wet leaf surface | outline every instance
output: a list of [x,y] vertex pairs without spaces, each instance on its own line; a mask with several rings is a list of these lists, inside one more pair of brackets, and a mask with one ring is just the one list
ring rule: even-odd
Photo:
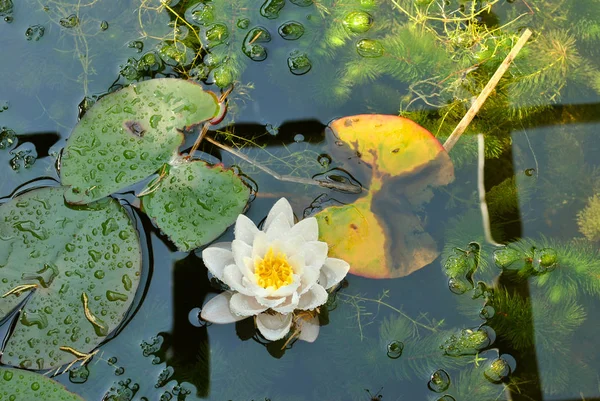
[[367,195],[348,205],[327,207],[315,215],[319,223],[320,240],[330,243],[329,256],[341,258],[351,264],[350,272],[356,275],[373,278],[391,278],[405,276],[431,263],[439,254],[434,240],[425,230],[423,220],[414,212],[433,196],[432,187],[449,183],[454,179],[454,171],[451,161],[442,146],[434,136],[416,123],[402,117],[383,115],[357,115],[336,120],[329,125],[335,136],[351,148],[359,164],[365,164],[370,168],[371,174]]
[[65,196],[68,203],[85,204],[112,194],[149,176],[174,157],[183,140],[182,129],[213,118],[219,111],[217,97],[194,82],[177,79],[162,78],[136,83],[103,97],[84,115],[71,134],[63,153],[61,164],[61,180],[63,185],[71,187]]
[[19,196],[0,206],[0,296],[0,320],[10,313],[30,291],[34,291],[21,313],[19,320],[7,342],[0,361],[4,364],[34,369],[49,369],[73,361],[75,357],[70,353],[62,351],[58,347],[67,346],[81,352],[90,352],[116,328],[131,304],[138,285],[141,266],[141,252],[138,236],[126,212],[116,201],[107,199],[81,208],[69,208],[64,201],[65,187],[37,189]]
[[64,386],[42,375],[22,370],[0,367],[0,400],[19,401],[29,401],[37,399],[47,401],[83,401],[83,398],[66,390]]
[[228,227],[234,223],[238,215],[242,213],[248,201],[250,193],[249,189],[232,170],[225,169],[221,166],[210,166],[202,161],[189,162],[181,160],[179,164],[171,167],[169,173],[161,180],[157,189],[142,198],[143,209],[154,221],[161,230],[172,240],[179,250],[189,251],[214,240]]

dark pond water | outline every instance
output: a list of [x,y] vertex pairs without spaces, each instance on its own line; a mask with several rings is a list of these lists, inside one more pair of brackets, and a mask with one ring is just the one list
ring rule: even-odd
[[[134,221],[142,242],[142,281],[124,324],[104,343],[89,364],[53,378],[87,400],[389,400],[588,400],[600,398],[600,321],[598,317],[600,290],[600,201],[589,199],[600,192],[600,50],[600,3],[596,0],[426,1],[287,1],[216,0],[212,2],[139,0],[15,1],[12,10],[1,0],[5,12],[0,23],[0,144],[0,199],[4,202],[26,189],[60,185],[56,160],[78,120],[98,97],[135,81],[164,76],[198,79],[215,92],[235,81],[226,119],[208,134],[233,133],[228,142],[249,157],[283,174],[308,178],[331,171],[368,185],[369,169],[348,146],[338,146],[326,124],[337,118],[362,113],[401,114],[424,125],[443,143],[526,26],[535,34],[450,155],[456,174],[452,184],[434,189],[431,199],[413,211],[435,242],[440,256],[405,278],[371,279],[350,275],[327,307],[328,313],[316,343],[270,344],[256,334],[251,320],[225,325],[207,325],[196,317],[201,306],[221,289],[210,280],[199,251],[180,253],[139,208],[134,194],[141,185],[114,194]],[[309,215],[316,201],[352,203],[360,196],[277,180],[247,162],[204,141],[197,156],[209,162],[238,166],[256,190],[246,216],[259,224],[278,197],[288,198],[298,218]],[[400,204],[392,191],[381,214],[390,227],[404,227]],[[491,238],[486,239],[478,195],[478,173],[483,174],[489,210]],[[455,256],[477,265],[474,273],[457,284],[448,263]],[[507,243],[522,251],[525,268],[497,266]],[[477,136],[481,132],[486,141],[484,170],[478,170]],[[253,49],[254,61],[240,50],[256,44],[266,47],[266,60],[261,49]],[[555,255],[548,272],[539,267],[543,254]],[[298,40],[285,40],[277,30],[297,36],[300,24],[305,31]],[[181,151],[188,151],[197,135],[190,132]],[[10,333],[9,319],[0,329],[2,337]],[[258,26],[267,33],[246,38]],[[233,239],[231,227],[219,240]],[[289,20],[299,24],[283,30]]]

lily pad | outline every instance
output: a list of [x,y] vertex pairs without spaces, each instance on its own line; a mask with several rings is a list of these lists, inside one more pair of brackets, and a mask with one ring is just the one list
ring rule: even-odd
[[84,401],[84,399],[77,395],[66,390],[63,385],[42,375],[35,373],[22,370],[0,367],[0,400],[15,401],[29,401],[37,399],[47,401]]
[[347,144],[358,157],[360,164],[365,164],[370,168],[371,174],[367,195],[348,205],[327,207],[315,215],[319,225],[320,239],[330,244],[329,256],[345,259],[350,265],[350,273],[371,278],[391,278],[405,276],[431,263],[439,254],[434,240],[426,231],[423,223],[415,211],[432,196],[431,187],[448,184],[454,177],[453,165],[443,147],[433,135],[417,124],[403,117],[383,115],[358,115],[335,120],[329,125],[336,137]]
[[85,114],[74,129],[63,152],[61,163],[61,183],[71,188],[64,194],[67,202],[75,204],[86,204],[105,197],[149,176],[174,157],[183,140],[181,130],[213,118],[219,114],[218,100],[213,93],[205,91],[199,84],[179,79],[162,78],[150,80],[131,85],[103,97]]
[[0,320],[12,311],[30,291],[35,291],[25,304],[18,321],[7,342],[0,360],[4,364],[34,369],[50,369],[76,360],[72,353],[62,351],[59,347],[68,347],[83,353],[90,352],[118,326],[132,302],[138,285],[141,266],[141,253],[138,235],[127,214],[117,201],[108,198],[85,207],[71,208],[64,203],[65,187],[39,189],[26,193],[0,206],[0,308]]
[[235,222],[237,216],[243,212],[246,206],[250,193],[249,189],[238,176],[230,169],[225,169],[222,165],[210,166],[202,161],[194,161],[190,162],[180,159],[179,164],[172,166],[158,184],[150,184],[159,186],[153,191],[142,197],[142,205],[144,210],[155,222],[160,229],[169,237],[179,250],[189,251],[212,241],[222,234],[225,229]]
[[436,184],[447,184],[453,180],[453,167],[449,157],[440,142],[427,130],[411,120],[398,116],[374,114],[365,114],[340,118],[331,122],[329,126],[337,138],[349,145],[356,154],[360,155],[360,160],[372,167],[373,176],[377,178],[394,177],[415,173],[429,166],[429,163],[440,160],[443,164],[440,177],[436,179]]

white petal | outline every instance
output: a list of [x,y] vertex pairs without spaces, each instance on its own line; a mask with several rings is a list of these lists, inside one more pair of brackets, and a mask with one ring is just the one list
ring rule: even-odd
[[242,294],[251,296],[254,295],[250,289],[246,288],[243,281],[243,277],[239,269],[236,265],[232,264],[225,267],[223,274],[223,282],[233,290],[242,293]]
[[292,267],[293,273],[294,274],[301,276],[303,275],[305,268],[305,257],[303,252],[301,252],[287,258],[288,263]]
[[223,271],[226,265],[232,264],[234,260],[231,248],[231,243],[218,243],[207,248],[202,251],[202,258],[207,268],[214,276],[222,281]]
[[214,323],[221,324],[232,323],[247,318],[243,316],[237,316],[232,314],[229,305],[231,297],[234,293],[229,291],[218,295],[207,302],[202,309],[201,314],[202,319]]
[[278,306],[282,304],[286,299],[287,298],[281,298],[261,297],[256,297],[257,302],[264,306],[268,307],[269,308],[273,308]]
[[252,245],[255,236],[259,231],[255,224],[246,216],[241,213],[237,218],[234,230],[234,235],[236,240],[242,241],[249,245]]
[[326,259],[327,259],[328,247],[327,243],[319,241],[312,241],[304,244],[303,249],[305,258],[305,262],[306,266],[315,269],[319,270],[323,265]]
[[301,295],[297,308],[303,310],[312,310],[326,303],[328,297],[328,293],[320,284],[316,284],[311,287],[309,291]]
[[306,268],[301,278],[301,287],[299,291],[301,295],[307,292],[318,280],[320,275],[319,270],[314,269],[310,268]]
[[317,316],[316,316],[308,320],[303,319],[299,319],[300,328],[300,332],[299,339],[308,342],[312,343],[317,339],[320,329],[319,320]]
[[335,258],[327,258],[322,268],[319,280],[319,284],[323,286],[326,289],[332,288],[344,279],[348,272],[350,267],[348,263],[343,260]]
[[269,213],[264,224],[263,231],[267,231],[273,221],[278,215],[283,214],[290,227],[294,225],[294,216],[292,208],[287,199],[281,198],[274,204]]
[[253,259],[257,257],[263,258],[267,252],[269,248],[270,244],[265,233],[261,231],[255,236],[252,246],[252,257]]
[[272,222],[266,230],[267,240],[270,241],[279,240],[281,241],[288,237],[289,237],[289,232],[291,225],[282,212],[272,220]]
[[292,314],[280,314],[278,313],[273,315],[265,313],[261,313],[256,318],[257,327],[261,334],[267,339],[271,341],[275,341],[280,339],[287,335],[290,329],[292,321]]
[[272,297],[272,293],[273,291],[265,289],[257,284],[256,279],[252,280],[248,280],[245,276],[242,280],[244,286],[251,292],[253,296],[265,298]]
[[[301,284],[300,276],[293,275],[293,281],[289,284],[272,291],[269,296],[272,297],[286,297],[297,291]],[[269,287],[272,288],[274,287]]]
[[302,220],[293,226],[290,231],[290,236],[300,236],[305,239],[305,241],[318,241],[318,225],[317,221],[315,217],[310,217]]
[[295,292],[290,296],[284,298],[284,302],[282,304],[278,306],[273,308],[273,310],[283,314],[287,314],[292,312],[297,308],[299,300],[299,295]]
[[268,308],[258,303],[254,297],[244,295],[239,293],[235,293],[231,298],[230,303],[230,307],[231,311],[234,315],[247,317],[248,316],[253,316],[263,312]]
[[235,261],[235,264],[241,267],[244,267],[244,258],[250,258],[252,255],[252,247],[246,243],[240,240],[236,240],[232,241],[232,249],[233,257]]
[[280,244],[280,251],[284,253],[288,258],[299,253],[303,253],[303,246],[307,241],[302,237],[298,235],[294,236],[288,235]]

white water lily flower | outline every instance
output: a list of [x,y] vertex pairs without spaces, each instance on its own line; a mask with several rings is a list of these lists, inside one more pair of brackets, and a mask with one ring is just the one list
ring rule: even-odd
[[285,337],[293,326],[300,333],[298,338],[311,342],[317,338],[319,330],[317,313],[301,311],[314,311],[328,300],[327,290],[337,285],[349,272],[349,264],[342,260],[328,257],[328,245],[318,240],[318,225],[315,217],[307,218],[295,224],[292,209],[287,199],[283,198],[276,202],[267,217],[262,232],[246,215],[239,215],[234,228],[235,239],[229,243],[218,243],[205,249],[202,253],[203,260],[209,271],[231,289],[209,300],[202,309],[201,315],[203,319],[215,323],[230,323],[255,316],[257,328],[266,339],[274,341]]

